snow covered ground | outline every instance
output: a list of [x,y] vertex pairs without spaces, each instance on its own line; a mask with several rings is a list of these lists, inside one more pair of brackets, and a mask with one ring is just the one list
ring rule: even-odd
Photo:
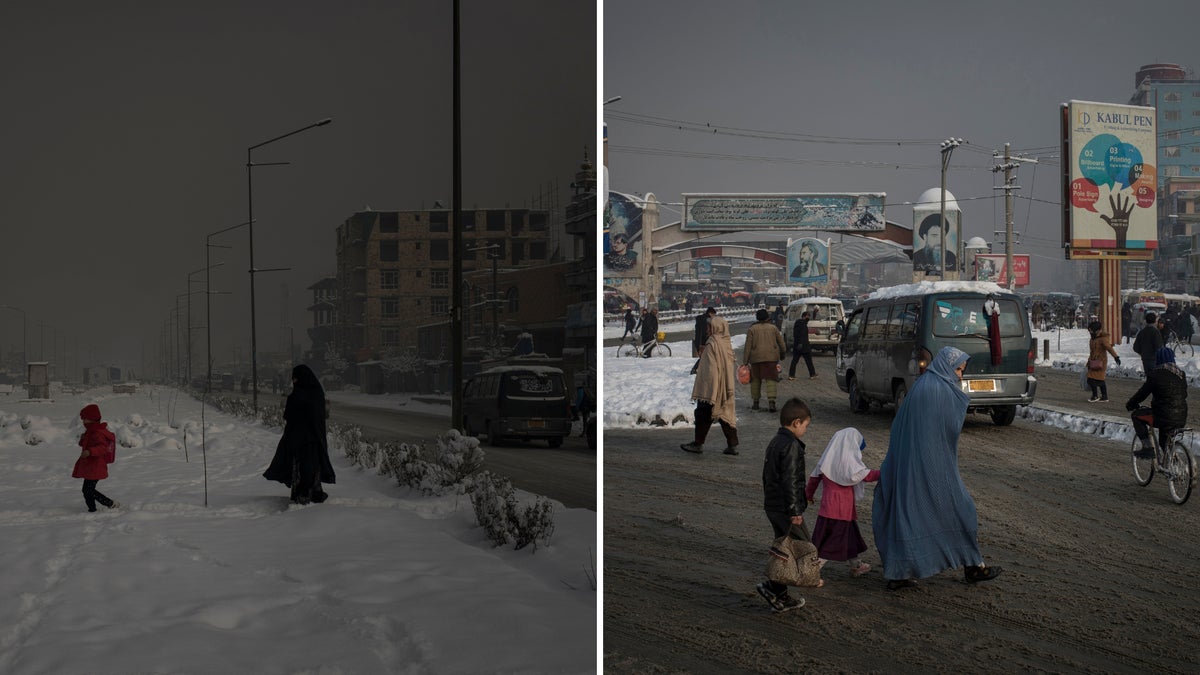
[[[57,397],[53,402],[20,402],[20,392],[0,397],[0,535],[4,543],[0,561],[0,672],[8,674],[107,673],[592,673],[597,666],[596,512],[556,506],[552,539],[536,551],[492,547],[476,523],[468,497],[426,497],[354,465],[330,448],[338,479],[324,505],[290,505],[286,487],[262,478],[281,431],[208,410],[204,414],[206,447],[202,448],[200,402],[154,387],[119,395],[104,389]],[[99,490],[122,503],[119,509],[87,513],[72,467],[78,455],[79,409],[96,402],[119,439],[117,459]]]
[[[690,341],[670,342],[673,358],[617,358],[613,346],[604,350],[604,396],[603,421],[605,428],[624,428],[643,427],[656,418],[670,422],[675,426],[691,427],[695,403],[689,400],[694,378],[688,374],[692,365]],[[1090,335],[1084,328],[1033,333],[1039,345],[1048,339],[1050,347],[1049,360],[1041,360],[1044,355],[1039,349],[1038,366],[1081,372],[1087,360]],[[1081,433],[1093,433],[1128,441],[1133,439],[1129,427],[1097,424],[1095,418],[1039,408],[1036,404],[1020,411],[1027,416],[1049,425]],[[1111,361],[1108,377],[1142,378],[1142,365],[1131,344],[1113,345],[1122,360],[1120,367]],[[1200,386],[1200,348],[1195,356],[1177,357],[1177,365],[1188,375],[1190,386]],[[745,336],[731,338],[735,354],[740,356]],[[621,337],[620,329],[605,327],[605,337]]]

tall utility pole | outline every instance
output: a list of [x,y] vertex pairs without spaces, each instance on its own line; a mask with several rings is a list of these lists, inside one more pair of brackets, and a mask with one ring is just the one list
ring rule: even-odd
[[463,215],[461,201],[462,179],[461,123],[460,1],[454,0],[452,26],[453,39],[452,78],[453,83],[452,108],[452,206],[453,213],[452,242],[451,344],[452,354],[451,383],[451,424],[453,428],[462,430],[463,336],[462,313],[463,295],[462,249]]
[[[1010,153],[1010,143],[1004,143],[1003,163],[993,167],[992,172],[1004,172],[1004,185],[993,189],[1001,189],[1005,191],[1005,208],[1006,240],[1005,238],[1007,287],[1011,291],[1015,286],[1015,277],[1013,265],[1013,198],[1012,191],[1021,188],[1012,184],[1015,179],[1013,173],[1019,162],[1037,163],[1036,159],[1028,158],[1012,157]],[[995,153],[993,157],[999,157]]]
[[[960,138],[952,138],[942,142],[940,147],[941,159],[941,195],[939,223],[940,231],[940,280],[946,280],[946,242],[949,232],[948,224],[945,218],[946,188],[946,176],[949,163],[954,149],[960,146],[964,141]],[[956,255],[956,265],[961,263],[961,259]],[[961,214],[958,219],[961,223]],[[955,279],[959,278],[956,272]]]

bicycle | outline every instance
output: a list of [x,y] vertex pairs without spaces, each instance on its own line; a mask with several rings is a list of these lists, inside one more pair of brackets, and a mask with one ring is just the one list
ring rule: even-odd
[[1169,348],[1178,356],[1194,356],[1194,348],[1189,339],[1185,341],[1181,339],[1177,331],[1172,329],[1168,329],[1164,340],[1165,346]]
[[[1156,470],[1167,479],[1169,493],[1175,504],[1184,504],[1189,497],[1194,484],[1197,470],[1189,448],[1193,432],[1193,428],[1181,428],[1170,432],[1167,450],[1160,447],[1157,430],[1152,428],[1150,435],[1154,453],[1154,458],[1140,458],[1135,453],[1142,448],[1138,436],[1134,435],[1131,447],[1132,466],[1135,479],[1138,485],[1145,486],[1150,483]],[[1184,442],[1185,436],[1189,442]]]
[[672,357],[672,352],[670,346],[664,342],[665,338],[665,332],[660,332],[649,342],[644,345],[635,336],[630,343],[623,340],[617,347],[617,357]]

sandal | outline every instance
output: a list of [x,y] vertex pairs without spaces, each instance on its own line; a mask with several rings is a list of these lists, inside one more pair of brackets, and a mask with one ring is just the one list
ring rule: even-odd
[[999,576],[1003,572],[1002,568],[998,567],[982,565],[976,566],[968,566],[964,567],[964,572],[966,583],[976,583],[991,580]]
[[860,565],[854,568],[851,568],[850,573],[852,577],[860,577],[866,574],[871,570],[871,566],[866,563],[861,563]]

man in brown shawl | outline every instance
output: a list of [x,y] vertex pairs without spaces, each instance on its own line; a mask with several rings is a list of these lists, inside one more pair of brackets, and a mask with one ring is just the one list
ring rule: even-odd
[[695,420],[695,442],[680,445],[687,452],[700,453],[713,421],[718,421],[728,443],[723,454],[737,455],[738,435],[737,436],[734,390],[735,382],[735,362],[727,320],[713,315],[709,324],[709,334],[700,358],[691,398],[696,401]]

